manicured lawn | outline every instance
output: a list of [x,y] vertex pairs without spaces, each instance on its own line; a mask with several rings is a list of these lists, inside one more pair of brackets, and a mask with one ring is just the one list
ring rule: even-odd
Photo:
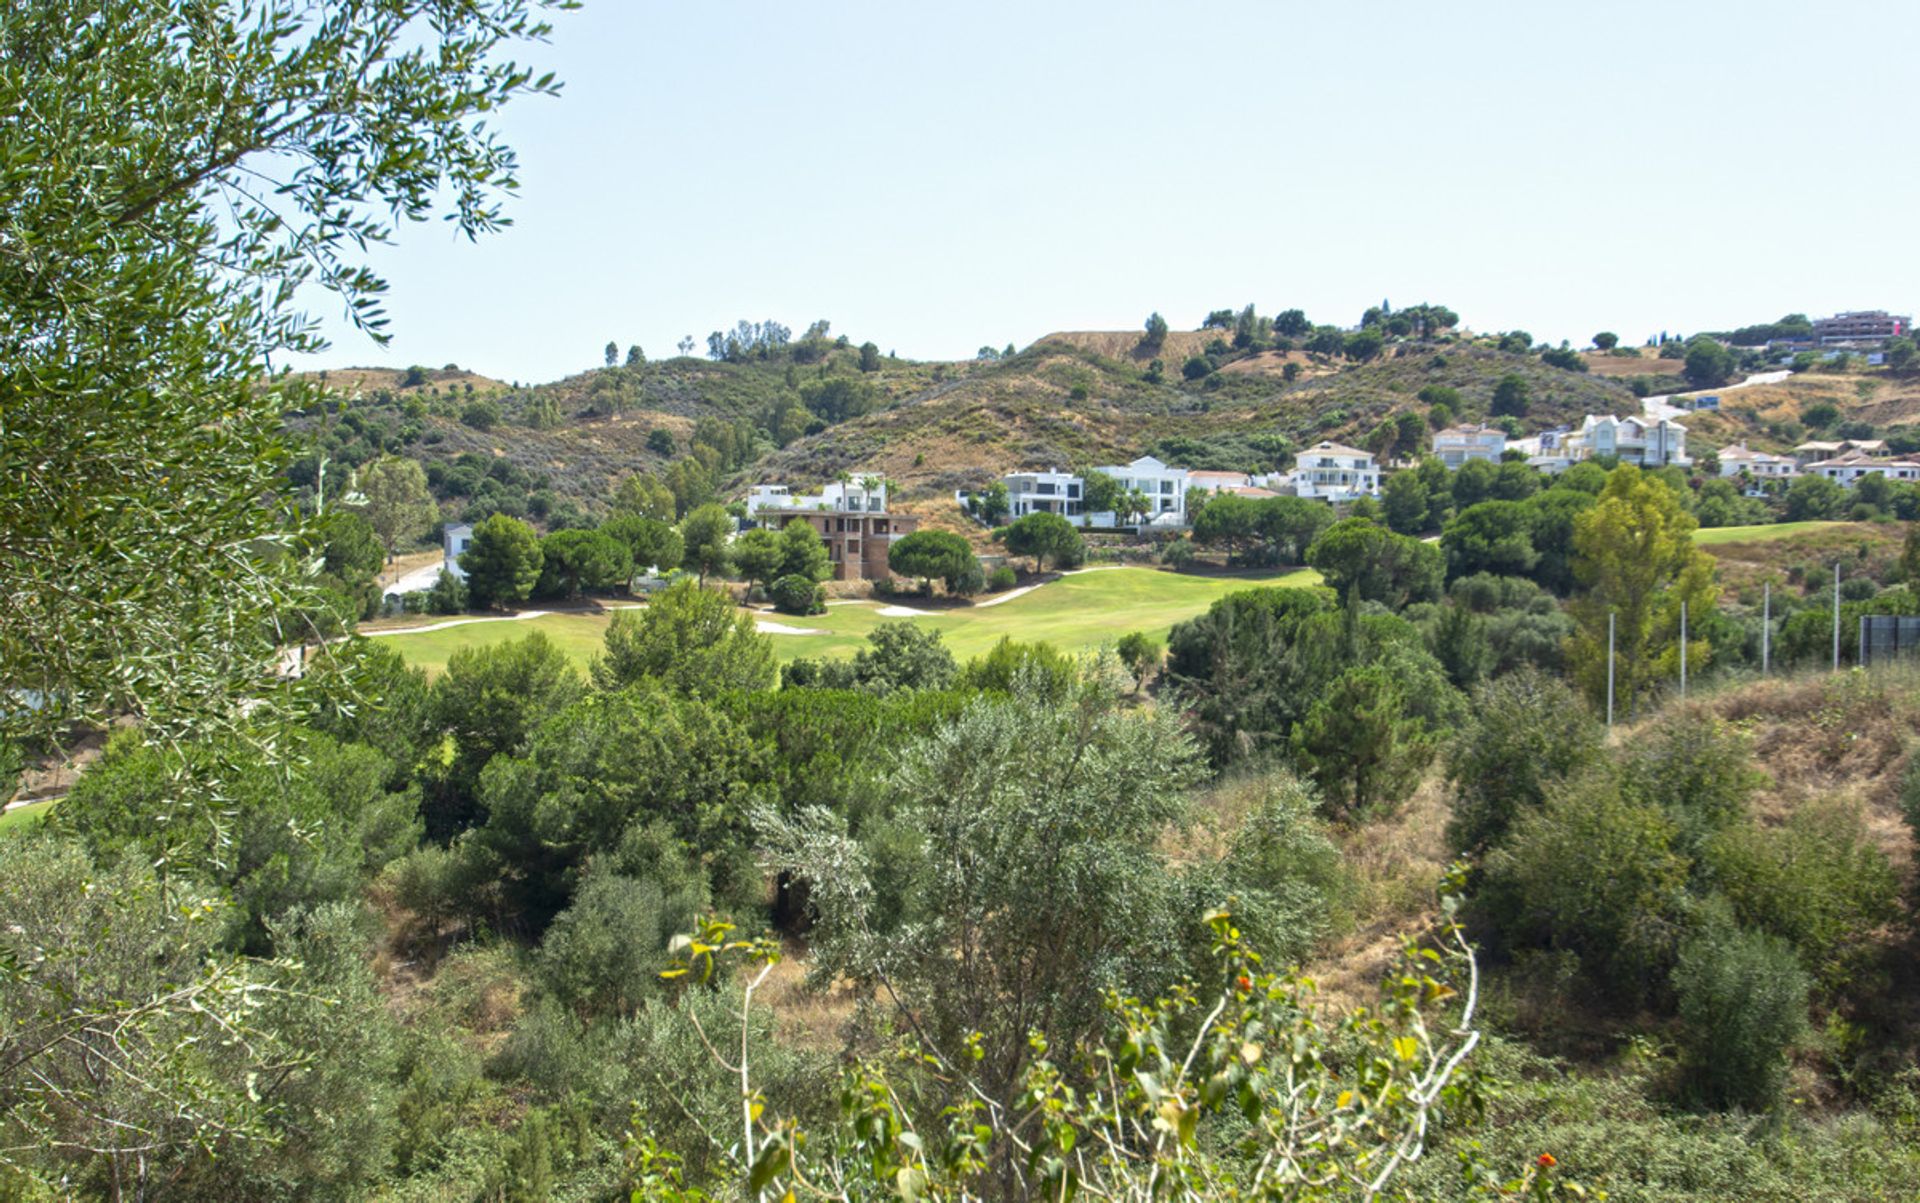
[[56,804],[52,800],[22,806],[0,813],[0,838],[14,831],[24,830],[40,822],[47,812]]
[[1697,529],[1694,534],[1695,543],[1702,545],[1762,541],[1786,538],[1803,532],[1845,527],[1852,523],[1833,521],[1801,521],[1783,523]]
[[594,614],[553,614],[523,621],[487,621],[471,622],[441,630],[380,636],[384,642],[395,648],[411,663],[423,667],[433,676],[443,671],[452,652],[464,647],[488,645],[523,638],[536,630],[541,631],[577,662],[583,665],[600,652],[609,618],[606,613]]
[[[1093,648],[1139,629],[1163,638],[1172,625],[1205,610],[1215,599],[1237,590],[1266,585],[1308,586],[1319,582],[1311,570],[1225,575],[1186,575],[1144,568],[1117,568],[1074,573],[998,605],[937,610],[909,619],[941,632],[949,648],[961,661],[987,651],[1005,635],[1024,641],[1044,640],[1072,653]],[[543,631],[582,665],[598,654],[609,618],[605,615],[565,614],[522,621],[473,623],[430,632],[382,636],[409,661],[437,674],[455,649],[520,638],[534,630]],[[783,662],[797,657],[845,656],[864,645],[866,632],[891,619],[880,612],[884,602],[831,605],[826,614],[812,617],[770,616],[775,621],[818,634],[773,634],[776,653]],[[917,609],[909,597],[899,603]]]

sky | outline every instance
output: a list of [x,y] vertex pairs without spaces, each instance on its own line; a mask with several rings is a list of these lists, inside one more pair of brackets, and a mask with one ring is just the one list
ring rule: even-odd
[[1137,328],[1153,310],[1184,330],[1218,307],[1302,308],[1313,321],[1351,326],[1369,304],[1446,303],[1476,330],[1528,329],[1537,339],[1581,345],[1603,328],[1629,339],[1857,308],[1920,308],[1920,241],[1910,235],[1920,191],[1911,56],[1920,39],[1920,5],[1875,3],[1333,3],[811,3],[588,0],[583,11],[558,14],[552,42],[516,54],[564,80],[562,96],[516,100],[500,124],[521,158],[512,228],[470,243],[439,223],[407,226],[371,262],[389,280],[393,343],[384,350],[345,324],[326,297],[307,298],[335,346],[298,366],[455,364],[499,378],[533,383],[597,366],[609,339],[658,359],[741,319],[811,323],[916,359],[958,358],[1062,330]]

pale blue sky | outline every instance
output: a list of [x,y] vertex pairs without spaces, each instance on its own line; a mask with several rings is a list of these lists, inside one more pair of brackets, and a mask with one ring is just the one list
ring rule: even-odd
[[681,3],[591,0],[528,57],[565,79],[562,97],[518,102],[503,122],[523,161],[512,230],[468,245],[437,224],[413,227],[375,263],[391,279],[394,345],[383,352],[317,305],[337,343],[322,364],[457,363],[504,379],[545,380],[596,365],[608,338],[662,358],[681,336],[771,317],[800,331],[811,319],[914,358],[968,357],[980,345],[1026,344],[1051,330],[1135,328],[1154,309],[1189,329],[1211,308],[1252,303],[1347,325],[1378,300],[1446,302],[1477,329],[1527,328],[1538,338],[1582,341],[1604,327],[1626,338],[1858,307],[1917,308],[1920,133],[1913,120],[1920,5],[1879,3],[1352,4],[1348,3]]

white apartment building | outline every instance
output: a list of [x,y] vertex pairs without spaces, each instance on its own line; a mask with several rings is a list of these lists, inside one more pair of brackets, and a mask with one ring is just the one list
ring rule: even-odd
[[1285,475],[1293,495],[1331,502],[1349,502],[1363,496],[1378,497],[1380,488],[1380,472],[1372,454],[1363,450],[1325,441],[1299,453],[1293,470]]
[[1472,459],[1499,464],[1508,442],[1505,432],[1498,428],[1475,424],[1470,425],[1462,424],[1437,431],[1432,438],[1432,452],[1450,470],[1456,470]]
[[1095,470],[1114,479],[1124,491],[1136,490],[1147,498],[1147,524],[1158,526],[1186,526],[1186,493],[1191,484],[1191,474],[1184,468],[1172,467],[1152,456],[1143,456],[1126,465],[1101,466]]

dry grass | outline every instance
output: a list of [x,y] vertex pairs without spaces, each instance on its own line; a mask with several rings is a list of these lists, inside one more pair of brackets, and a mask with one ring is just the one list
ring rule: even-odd
[[[1687,705],[1692,711],[1709,713],[1740,726],[1751,738],[1754,760],[1769,778],[1754,800],[1755,815],[1762,823],[1775,824],[1814,802],[1835,801],[1859,806],[1875,842],[1904,875],[1911,873],[1914,843],[1899,810],[1899,793],[1914,747],[1920,740],[1920,668],[1900,664],[1869,671],[1856,670],[1837,674],[1814,671],[1747,683]],[[1647,721],[1665,721],[1671,710]]]
[[811,1051],[838,1052],[847,1046],[850,1029],[862,1000],[854,988],[842,982],[825,989],[812,988],[807,982],[808,969],[802,942],[789,939],[785,958],[773,967],[756,998],[774,1018],[776,1035],[783,1045]]
[[1089,331],[1055,332],[1036,340],[1036,344],[1055,343],[1090,352],[1111,359],[1136,361],[1143,365],[1156,357],[1175,370],[1187,359],[1204,353],[1206,346],[1218,338],[1231,342],[1232,332],[1210,329],[1202,331],[1170,331],[1161,347],[1150,351],[1139,345],[1144,331]]
[[1437,889],[1449,860],[1443,834],[1449,812],[1443,775],[1437,763],[1408,801],[1394,815],[1347,831],[1341,839],[1345,860],[1358,885],[1354,928],[1325,946],[1307,967],[1325,999],[1341,1010],[1372,1003],[1377,997],[1380,982],[1400,955],[1404,936],[1429,929],[1438,918]]
[[369,367],[347,367],[300,374],[323,380],[330,389],[350,394],[369,395],[383,388],[400,395],[424,394],[432,390],[464,393],[466,385],[471,384],[476,393],[505,389],[505,382],[463,369],[427,369],[424,384],[408,388],[401,386],[406,370]]
[[1651,352],[1641,348],[1638,357],[1632,358],[1589,352],[1582,355],[1590,374],[1601,377],[1622,377],[1678,374],[1681,367],[1681,360],[1662,360],[1655,358]]

